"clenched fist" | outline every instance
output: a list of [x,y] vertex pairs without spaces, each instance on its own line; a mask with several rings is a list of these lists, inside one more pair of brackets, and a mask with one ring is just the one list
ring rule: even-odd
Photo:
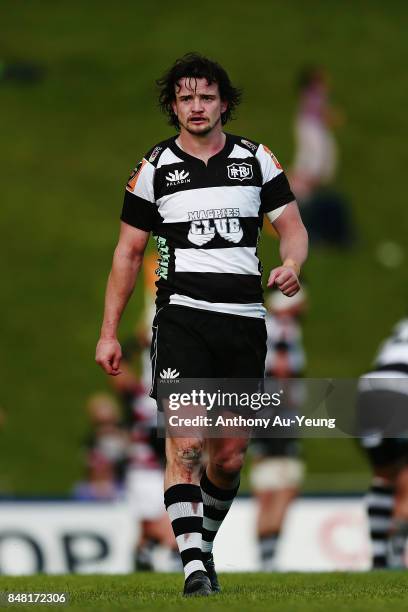
[[294,267],[282,265],[272,270],[269,277],[267,285],[270,289],[275,285],[285,296],[292,297],[300,290],[300,283]]
[[117,339],[105,339],[101,338],[97,344],[96,351],[95,360],[107,374],[114,376],[121,374],[122,372],[119,368],[122,355],[121,347]]

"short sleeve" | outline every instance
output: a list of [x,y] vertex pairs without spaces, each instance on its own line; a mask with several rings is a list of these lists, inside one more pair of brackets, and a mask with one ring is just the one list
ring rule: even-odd
[[155,168],[147,159],[143,158],[133,171],[128,180],[126,187],[121,217],[122,221],[136,228],[149,232],[153,230],[157,222],[158,213],[154,198],[154,188],[153,184]]
[[261,209],[263,213],[267,213],[277,210],[295,199],[286,176],[281,166],[276,158],[269,148],[261,144],[258,148],[256,156],[260,165],[262,174],[261,203]]

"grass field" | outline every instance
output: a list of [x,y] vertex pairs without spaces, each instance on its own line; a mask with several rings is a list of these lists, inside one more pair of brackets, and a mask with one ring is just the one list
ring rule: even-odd
[[[82,473],[82,457],[78,450],[86,425],[83,407],[88,394],[107,387],[106,379],[94,364],[93,355],[101,318],[104,286],[116,238],[124,181],[145,150],[172,133],[157,109],[154,81],[175,58],[190,50],[204,52],[227,66],[233,80],[245,89],[244,105],[228,130],[267,143],[287,168],[293,153],[292,123],[295,104],[294,83],[299,67],[308,62],[323,63],[332,75],[334,101],[344,109],[348,121],[338,135],[341,157],[338,186],[351,202],[359,239],[352,251],[313,250],[306,269],[310,292],[310,310],[304,327],[309,377],[357,376],[368,367],[379,342],[407,308],[407,265],[391,269],[380,266],[375,255],[379,242],[391,240],[405,248],[408,217],[405,194],[407,113],[403,102],[408,88],[408,74],[401,59],[407,54],[406,22],[408,6],[401,0],[390,3],[368,0],[345,3],[314,0],[311,7],[302,0],[284,3],[273,0],[254,0],[250,3],[207,1],[204,9],[181,0],[178,4],[122,2],[117,6],[106,0],[19,3],[3,0],[1,9],[2,37],[0,60],[27,60],[44,67],[44,80],[32,86],[0,82],[0,111],[2,118],[1,174],[2,300],[0,368],[4,377],[0,401],[8,416],[4,431],[0,431],[0,491],[23,493],[66,493]],[[322,487],[359,489],[367,474],[366,465],[353,442],[310,441],[306,447],[311,483],[320,482]],[[122,336],[130,333],[141,310],[142,296],[137,293],[123,321]],[[265,270],[276,261],[276,245],[267,239],[261,244]]]
[[[404,612],[408,606],[408,577],[406,572],[374,572],[367,574],[229,574],[222,576],[223,593],[204,599],[185,599],[179,595],[182,588],[182,578],[178,575],[160,574],[136,574],[132,576],[80,576],[0,578],[0,590],[10,592],[65,592],[69,594],[69,603],[66,607],[71,611],[106,612],[142,610],[148,612],[158,610],[175,611],[179,610],[237,612],[272,610],[276,612],[365,612]],[[36,610],[65,609],[65,606],[30,606]],[[16,604],[11,609],[30,609],[30,607]]]

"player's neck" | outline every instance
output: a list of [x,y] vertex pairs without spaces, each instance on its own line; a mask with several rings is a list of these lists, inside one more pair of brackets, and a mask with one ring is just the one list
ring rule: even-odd
[[198,158],[207,163],[210,158],[220,152],[225,147],[226,136],[221,129],[217,130],[213,130],[208,134],[200,136],[195,135],[182,128],[178,137],[177,142],[181,149],[190,155]]

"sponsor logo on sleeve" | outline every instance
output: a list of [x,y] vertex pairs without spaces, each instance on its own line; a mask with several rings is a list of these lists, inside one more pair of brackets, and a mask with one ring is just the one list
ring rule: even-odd
[[145,164],[146,163],[147,163],[145,159],[144,159],[140,162],[139,162],[132,172],[128,180],[126,187],[127,190],[133,192],[140,175],[142,169]]
[[278,169],[282,170],[282,167],[277,159],[270,149],[266,146],[264,144],[263,147],[265,151],[271,158],[274,164]]
[[253,143],[245,139],[241,139],[241,142],[248,148],[254,152],[256,152],[258,148],[258,145],[256,145]]
[[162,150],[163,147],[157,146],[153,149],[148,161],[152,164]]

